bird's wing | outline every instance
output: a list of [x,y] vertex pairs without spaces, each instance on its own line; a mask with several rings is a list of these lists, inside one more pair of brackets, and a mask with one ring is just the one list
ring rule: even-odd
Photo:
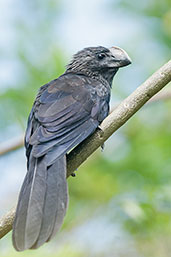
[[29,117],[25,139],[26,153],[28,160],[28,171],[23,184],[20,194],[15,218],[13,228],[13,244],[16,250],[20,251],[30,248],[36,248],[52,238],[61,226],[65,215],[68,203],[68,194],[66,178],[66,158],[65,153],[78,144],[91,134],[96,128],[102,119],[107,115],[108,103],[97,95],[96,90],[93,91],[93,82],[89,79],[79,75],[64,75],[57,79],[42,87],[39,92]]
[[95,131],[95,130],[99,124],[98,115],[101,115],[101,101],[95,90],[93,91],[93,86],[89,84],[92,82],[80,75],[67,74],[62,76],[56,80],[51,82],[47,86],[43,88],[41,94],[38,95],[28,125],[26,136],[26,141],[29,146],[32,146],[32,155],[37,158],[46,154],[46,160],[47,166],[51,165],[60,156],[65,153],[78,144]]

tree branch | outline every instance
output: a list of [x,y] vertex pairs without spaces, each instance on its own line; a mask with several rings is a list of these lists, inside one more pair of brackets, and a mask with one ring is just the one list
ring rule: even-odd
[[[0,157],[11,152],[20,148],[24,146],[24,135],[22,135],[17,138],[10,140],[1,144],[0,149]],[[169,89],[163,89],[163,90],[159,92],[151,98],[148,102],[150,104],[155,102],[165,100],[163,101],[170,100],[171,100],[171,88],[167,88]],[[115,110],[118,106],[120,104],[116,104],[111,108],[111,112]]]
[[[67,177],[69,177],[73,171],[74,171],[100,146],[119,128],[130,118],[151,98],[157,93],[165,86],[171,81],[171,61],[169,61],[156,72],[140,86],[129,96],[115,108],[113,112],[103,121],[99,129],[97,129],[95,133],[83,142],[67,155]],[[1,218],[0,223],[0,238],[7,234],[11,229],[14,218],[15,213],[14,209],[8,213],[3,217]]]
[[100,126],[101,130],[99,129],[91,136],[74,149],[68,156],[67,160],[68,172],[69,177],[73,171],[77,168],[100,146],[118,129],[130,118],[132,117],[134,113],[138,111],[143,105],[171,81],[171,60],[163,66],[134,91],[134,92],[118,105],[108,117],[104,120]]
[[20,148],[24,145],[24,137],[23,135],[15,139],[10,140],[7,142],[1,144],[0,151],[0,156],[3,155],[4,155],[12,151],[16,150]]
[[12,209],[5,215],[0,219],[0,239],[6,235],[12,228],[12,225],[14,220],[15,214],[15,210],[16,208],[15,207]]
[[152,103],[158,101],[166,100],[170,100],[171,98],[171,90],[170,86],[167,90],[167,88],[162,90],[162,91],[158,93],[150,99],[148,103]]

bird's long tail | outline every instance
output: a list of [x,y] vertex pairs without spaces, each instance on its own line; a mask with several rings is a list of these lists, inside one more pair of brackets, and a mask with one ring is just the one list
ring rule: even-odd
[[68,193],[66,177],[66,156],[61,156],[54,164],[47,168],[46,163],[46,156],[37,159],[31,156],[29,163],[29,169],[24,180],[19,197],[17,209],[13,227],[13,244],[16,250],[21,251],[31,248],[37,248],[45,242],[50,240],[56,233],[60,228],[63,222],[67,207],[68,203]]

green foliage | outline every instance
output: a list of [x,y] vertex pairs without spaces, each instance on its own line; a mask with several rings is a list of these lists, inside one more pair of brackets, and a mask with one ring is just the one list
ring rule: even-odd
[[[171,103],[167,102],[162,104],[158,103],[148,105],[133,118],[117,133],[111,138],[113,145],[107,145],[103,153],[98,151],[76,171],[76,178],[69,178],[70,204],[64,226],[64,233],[68,233],[73,229],[95,216],[99,208],[102,215],[112,223],[117,222],[123,226],[126,232],[130,234],[135,239],[136,245],[144,256],[157,257],[169,256],[169,239],[171,235],[171,195],[170,191],[171,183],[171,125],[170,121],[171,113]],[[59,76],[64,70],[67,58],[64,54],[64,50],[56,44],[57,40],[50,42],[53,36],[52,29],[61,12],[60,2],[52,0],[46,1],[33,1],[26,1],[22,4],[23,12],[32,17],[32,21],[19,16],[14,21],[17,36],[15,54],[20,67],[19,79],[14,78],[12,82],[0,94],[0,120],[1,118],[0,129],[2,139],[8,127],[19,128],[19,132],[24,131],[26,125],[26,121],[36,94],[40,86]],[[131,1],[125,0],[119,0],[117,6],[126,12],[136,15],[140,18],[155,19],[154,26],[149,27],[151,34],[159,43],[161,48],[170,46],[171,34],[170,27],[171,21],[170,0]],[[28,251],[20,254],[22,256],[56,256],[60,257],[67,256],[83,257],[87,254],[65,243],[61,244],[58,250],[44,247],[37,251]],[[19,256],[11,249],[0,256]],[[136,48],[136,42],[132,42],[132,49]],[[150,72],[157,65],[153,63]],[[115,149],[116,142],[120,143]]]
[[171,4],[170,0],[149,0],[141,1],[132,0],[134,1],[124,0],[120,0],[118,4],[119,5],[127,11],[131,12],[132,14],[140,16],[141,18],[145,16],[154,20],[155,18],[155,24],[153,28],[151,26],[151,28],[150,32],[155,36],[157,40],[159,40],[165,44],[170,48],[171,40],[171,25],[170,27],[171,21],[171,7],[170,9]]

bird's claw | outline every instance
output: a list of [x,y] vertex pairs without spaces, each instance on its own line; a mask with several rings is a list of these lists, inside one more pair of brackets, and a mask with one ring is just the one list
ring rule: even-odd
[[101,146],[101,150],[103,153],[105,146],[104,142]]

